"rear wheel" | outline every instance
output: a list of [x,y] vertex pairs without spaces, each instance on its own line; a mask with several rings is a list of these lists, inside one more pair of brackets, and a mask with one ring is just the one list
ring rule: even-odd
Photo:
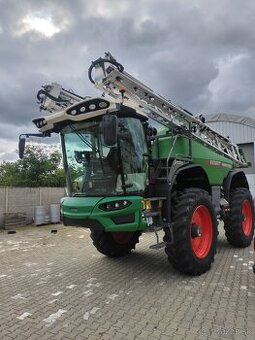
[[226,219],[224,224],[225,234],[229,243],[234,246],[239,247],[246,247],[250,245],[252,241],[254,230],[254,209],[252,197],[248,189],[244,188],[237,188],[231,192],[230,199],[230,210],[229,214]]
[[100,228],[92,228],[90,237],[92,238],[94,246],[96,247],[99,252],[110,257],[120,257],[126,255],[130,253],[133,248],[134,250],[136,245],[139,241],[139,237],[142,233],[137,231],[135,232],[106,232]]
[[216,252],[217,234],[217,224],[215,212],[209,195],[206,191],[201,189],[191,188],[177,193],[173,199],[172,206],[172,218],[174,223],[173,228],[173,244],[167,243],[165,250],[168,256],[169,261],[176,270],[186,274],[199,275],[205,272],[210,268],[211,264],[214,260],[214,256]]

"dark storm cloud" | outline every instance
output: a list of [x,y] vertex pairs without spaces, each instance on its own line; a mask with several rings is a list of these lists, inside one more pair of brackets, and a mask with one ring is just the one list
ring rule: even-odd
[[[208,0],[200,0],[189,2],[182,0],[160,0],[156,2],[152,0],[128,1],[103,0],[51,1],[13,0],[7,1],[0,0],[0,77],[1,81],[0,100],[0,138],[13,141],[23,127],[34,129],[30,123],[32,118],[39,114],[36,102],[36,94],[42,84],[58,81],[66,88],[71,88],[83,95],[97,94],[87,79],[87,69],[91,61],[103,55],[104,51],[110,51],[125,66],[126,70],[168,98],[194,112],[230,112],[253,116],[255,110],[254,89],[255,81],[254,74],[255,36],[252,31],[255,20],[255,3],[251,0],[244,1],[219,0],[212,2]],[[60,31],[49,38],[31,29],[25,32],[24,20],[28,17],[37,17],[48,18]],[[0,153],[12,151],[3,149],[0,145]]]

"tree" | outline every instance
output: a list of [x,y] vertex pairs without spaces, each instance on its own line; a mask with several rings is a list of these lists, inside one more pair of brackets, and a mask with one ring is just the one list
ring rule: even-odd
[[58,151],[54,151],[51,153],[45,152],[43,146],[28,145],[24,154],[24,158],[15,162],[3,162],[0,166],[0,186],[22,186],[37,187],[41,186],[60,187],[65,186],[65,177],[64,170],[60,167],[61,159],[61,155]]

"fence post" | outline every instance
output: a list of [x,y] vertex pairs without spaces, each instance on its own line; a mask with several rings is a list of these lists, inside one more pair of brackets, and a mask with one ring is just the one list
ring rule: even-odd
[[5,189],[5,213],[8,213],[9,207],[9,189],[7,186]]
[[41,189],[43,188],[39,187],[39,204],[41,207],[42,203],[42,193]]

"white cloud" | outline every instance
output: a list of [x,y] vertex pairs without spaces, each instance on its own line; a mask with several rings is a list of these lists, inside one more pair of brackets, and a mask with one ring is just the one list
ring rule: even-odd
[[17,141],[9,141],[0,138],[0,163],[3,161],[13,161],[17,160],[18,156],[17,151]]
[[39,32],[40,33],[49,38],[60,31],[60,30],[57,26],[53,24],[51,18],[46,18],[34,17],[29,15],[22,19],[23,26],[24,28],[24,32],[33,31]]
[[88,81],[87,70],[91,61],[102,56],[105,51],[110,51],[123,65],[127,71],[156,91],[192,112],[211,112],[219,111],[254,116],[255,110],[254,90],[255,86],[255,36],[252,30],[255,12],[255,1],[246,0],[244,7],[242,0],[225,0],[213,2],[198,0],[191,2],[184,0],[101,0],[62,0],[61,2],[48,0],[20,0],[18,1],[5,1],[0,12],[0,66],[1,89],[0,94],[0,137],[6,141],[0,152],[15,152],[18,135],[23,132],[35,132],[36,128],[30,123],[32,118],[41,115],[36,104],[36,94],[42,85],[56,81],[68,89],[72,88],[75,92],[84,95],[100,95]]
[[[51,14],[47,14],[43,12],[35,12],[27,14],[19,20],[15,34],[19,36],[28,33],[34,32],[42,36],[47,38],[51,38],[55,35],[60,32],[68,26],[68,21],[63,17],[61,21],[56,19],[54,21],[54,16]],[[57,20],[57,25],[56,23]]]
[[220,59],[217,64],[218,71],[218,75],[212,80],[208,86],[211,96],[209,106],[212,111],[221,111],[220,106],[226,111],[233,111],[242,113],[244,109],[248,114],[252,106],[254,109],[254,82],[252,69],[255,69],[253,65],[254,61],[252,57],[244,53],[241,53],[236,55],[227,56]]
[[105,0],[95,0],[91,1],[87,1],[85,11],[83,16],[86,17],[99,17],[108,19],[112,19],[117,18],[128,12],[129,9],[131,4],[130,1],[125,0],[127,1]]

